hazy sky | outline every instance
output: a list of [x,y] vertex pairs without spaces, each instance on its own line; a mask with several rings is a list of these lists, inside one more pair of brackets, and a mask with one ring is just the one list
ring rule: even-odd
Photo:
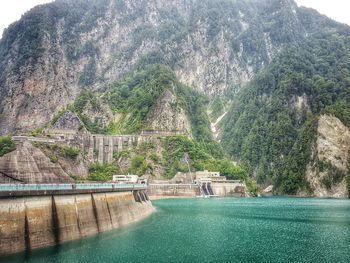
[[[350,17],[349,13],[350,9],[350,0],[295,0],[298,4],[317,9],[320,13],[325,14],[330,17],[336,20],[350,25]],[[51,0],[0,0],[0,35],[2,35],[3,30],[10,24],[16,20],[20,19],[21,15],[28,10],[36,5],[51,2]]]
[[53,2],[50,0],[0,0],[0,36],[1,36],[4,29],[6,28],[13,22],[20,19],[21,15],[33,7],[44,3]]
[[311,7],[319,11],[319,13],[324,14],[333,19],[340,22],[350,25],[350,18],[349,14],[350,8],[350,1],[348,0],[294,0],[298,3],[299,7],[301,4],[302,6]]

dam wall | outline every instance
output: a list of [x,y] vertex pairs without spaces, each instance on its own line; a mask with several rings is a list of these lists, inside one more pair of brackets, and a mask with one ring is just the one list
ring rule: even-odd
[[144,131],[140,134],[126,135],[107,135],[91,134],[87,132],[83,133],[79,133],[73,130],[57,129],[46,129],[45,132],[49,137],[13,136],[13,138],[17,144],[27,142],[35,142],[51,144],[59,144],[80,149],[84,153],[85,153],[89,162],[107,163],[111,163],[114,155],[123,151],[133,149],[139,146],[140,144],[150,142],[157,138],[160,138],[179,135],[184,135],[184,133],[176,131]]
[[142,219],[148,216],[155,210],[144,191],[129,191],[127,192],[118,192],[47,196],[29,197],[4,198],[0,199],[0,255],[6,255],[28,250],[56,245],[124,226]]
[[235,181],[234,180],[230,181],[225,181],[219,182],[221,181],[212,182],[211,185],[213,191],[215,195],[217,195],[221,197],[244,197],[248,196],[247,190],[245,184],[239,181]]
[[147,192],[150,197],[159,197],[163,196],[168,197],[194,197],[200,195],[200,190],[198,186],[194,184],[150,184],[149,183]]
[[[148,185],[147,192],[151,199],[157,199],[163,197],[194,197],[202,195],[199,184],[185,184],[181,183],[177,184],[173,183],[152,183]],[[226,181],[214,181],[210,183],[212,190],[214,195],[221,197],[249,197],[245,184],[238,180],[228,180]]]

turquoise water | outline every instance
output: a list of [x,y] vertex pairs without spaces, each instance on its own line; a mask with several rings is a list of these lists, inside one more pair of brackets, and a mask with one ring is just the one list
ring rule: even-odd
[[46,263],[67,262],[71,263],[94,262],[206,262],[328,262],[336,263],[341,262],[350,262],[350,200],[344,200],[281,198],[238,199],[229,198],[227,199],[192,199],[160,200],[153,203],[159,211],[141,222],[125,228],[98,235],[94,237],[53,248],[38,250],[28,254],[21,254],[13,257],[0,259],[0,262],[12,263],[17,262]]

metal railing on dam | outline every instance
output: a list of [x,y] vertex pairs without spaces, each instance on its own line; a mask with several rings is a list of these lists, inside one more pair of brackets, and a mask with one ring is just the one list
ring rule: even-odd
[[147,185],[143,184],[128,184],[106,183],[82,183],[80,184],[0,184],[0,197],[10,197],[27,196],[54,195],[78,194],[89,193],[118,192],[129,191],[147,190]]

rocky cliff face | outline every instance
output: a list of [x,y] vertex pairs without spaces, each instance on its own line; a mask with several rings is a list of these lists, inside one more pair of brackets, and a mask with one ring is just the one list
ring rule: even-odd
[[[304,42],[281,52],[263,71],[244,87],[233,100],[222,122],[222,144],[235,160],[246,164],[250,167],[252,175],[258,182],[267,186],[273,184],[275,192],[281,194],[297,194],[302,191],[312,194],[312,190],[305,175],[307,165],[312,161],[313,145],[317,139],[318,118],[325,114],[337,117],[345,126],[350,127],[350,91],[347,77],[350,69],[349,59],[350,55],[350,28],[344,25],[337,25],[330,21],[324,22],[322,30],[313,34]],[[319,160],[321,172],[328,170],[333,174],[322,179],[322,184],[329,189],[347,176],[337,170],[326,161]],[[337,138],[347,140],[345,134],[341,135],[335,132],[329,135],[327,141]]]
[[0,130],[2,134],[12,131],[26,131],[45,124],[50,121],[55,112],[64,108],[73,101],[83,88],[100,89],[106,84],[121,77],[134,67],[141,67],[146,64],[161,63],[171,66],[181,81],[207,94],[216,95],[235,92],[258,72],[265,67],[286,44],[296,43],[307,34],[303,24],[304,14],[299,10],[294,2],[289,0],[259,1],[254,0],[233,2],[224,0],[216,1],[177,0],[167,1],[152,0],[148,1],[115,0],[83,1],[59,0],[52,3],[34,8],[6,30],[0,44]]
[[333,116],[323,115],[318,119],[317,140],[313,149],[313,161],[307,166],[306,175],[315,195],[319,197],[348,197],[348,192],[346,180],[346,176],[349,171],[350,134],[350,130],[337,118]]
[[149,115],[148,120],[150,124],[150,128],[153,130],[162,131],[180,131],[186,134],[191,134],[191,125],[186,113],[184,109],[181,108],[178,104],[176,96],[167,89],[157,101],[153,109]]
[[73,181],[63,170],[60,165],[52,162],[42,151],[35,147],[29,142],[24,142],[23,144],[19,144],[16,150],[7,154],[0,158],[0,182],[5,183],[34,183],[38,184],[43,183],[68,183]]
[[84,125],[77,115],[71,112],[65,112],[62,116],[61,115],[55,123],[54,123],[52,128],[54,129],[61,130],[75,130],[77,131],[81,129]]

